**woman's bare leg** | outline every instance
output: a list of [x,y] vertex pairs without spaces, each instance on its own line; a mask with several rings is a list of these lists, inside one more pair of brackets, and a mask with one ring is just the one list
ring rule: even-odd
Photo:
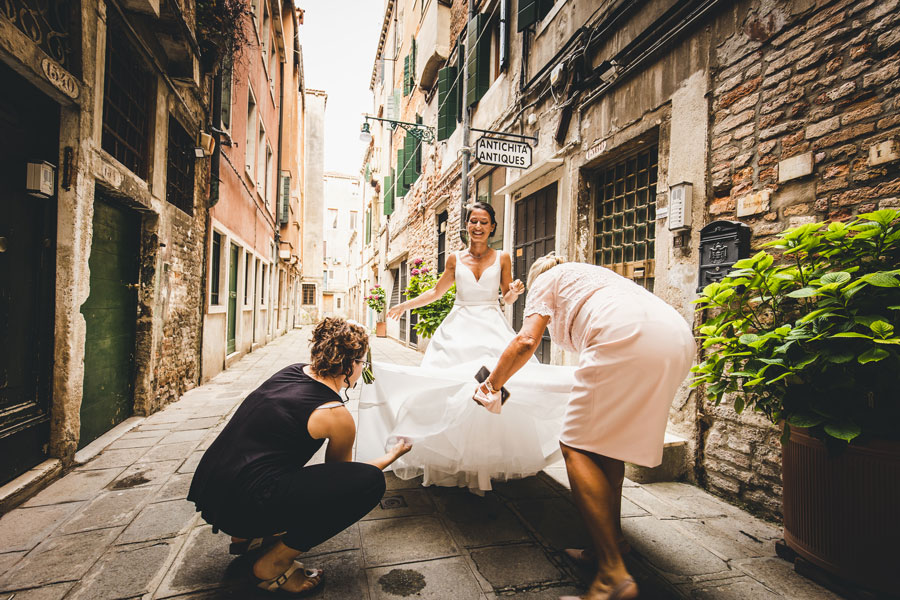
[[[605,599],[610,590],[630,576],[623,562],[619,548],[620,529],[621,490],[624,477],[624,462],[574,448],[561,443],[573,497],[591,536],[596,557],[598,571],[585,599]],[[633,593],[625,593],[621,598],[632,598],[637,596],[637,587],[632,585]]]

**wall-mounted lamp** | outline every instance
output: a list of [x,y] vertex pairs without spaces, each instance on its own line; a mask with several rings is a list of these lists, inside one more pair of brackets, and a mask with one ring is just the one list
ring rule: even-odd
[[372,136],[370,132],[370,128],[369,124],[366,120],[361,126],[360,135],[360,140],[365,143],[370,143],[372,140]]
[[413,123],[390,119],[364,115],[364,122],[361,127],[360,140],[366,142],[371,141],[372,136],[369,130],[368,120],[373,120],[388,123],[392,131],[399,127],[407,131],[414,137],[426,143],[433,143],[435,139],[434,128],[418,123]]
[[622,68],[616,60],[610,60],[608,61],[604,61],[598,66],[596,70],[599,74],[600,79],[608,84],[612,82],[618,75]]

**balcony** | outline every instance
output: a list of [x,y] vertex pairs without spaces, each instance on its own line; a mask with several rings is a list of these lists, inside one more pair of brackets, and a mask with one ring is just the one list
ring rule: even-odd
[[434,84],[438,71],[446,61],[450,53],[450,20],[451,14],[450,7],[439,0],[422,0],[427,2],[416,40],[418,55],[416,61],[415,79],[418,86],[424,89],[428,89]]

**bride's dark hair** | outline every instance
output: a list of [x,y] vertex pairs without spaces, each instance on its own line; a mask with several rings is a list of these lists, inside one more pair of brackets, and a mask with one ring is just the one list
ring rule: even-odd
[[469,219],[473,210],[478,209],[483,210],[489,214],[490,220],[493,227],[489,237],[493,237],[496,231],[497,222],[494,208],[489,204],[479,201],[467,205],[467,209],[466,222]]

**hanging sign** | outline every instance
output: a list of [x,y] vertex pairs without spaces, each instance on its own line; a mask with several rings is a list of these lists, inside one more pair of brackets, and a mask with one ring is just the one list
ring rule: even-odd
[[532,147],[527,143],[486,137],[482,137],[476,141],[475,154],[479,163],[490,165],[524,169],[529,168],[532,164]]

